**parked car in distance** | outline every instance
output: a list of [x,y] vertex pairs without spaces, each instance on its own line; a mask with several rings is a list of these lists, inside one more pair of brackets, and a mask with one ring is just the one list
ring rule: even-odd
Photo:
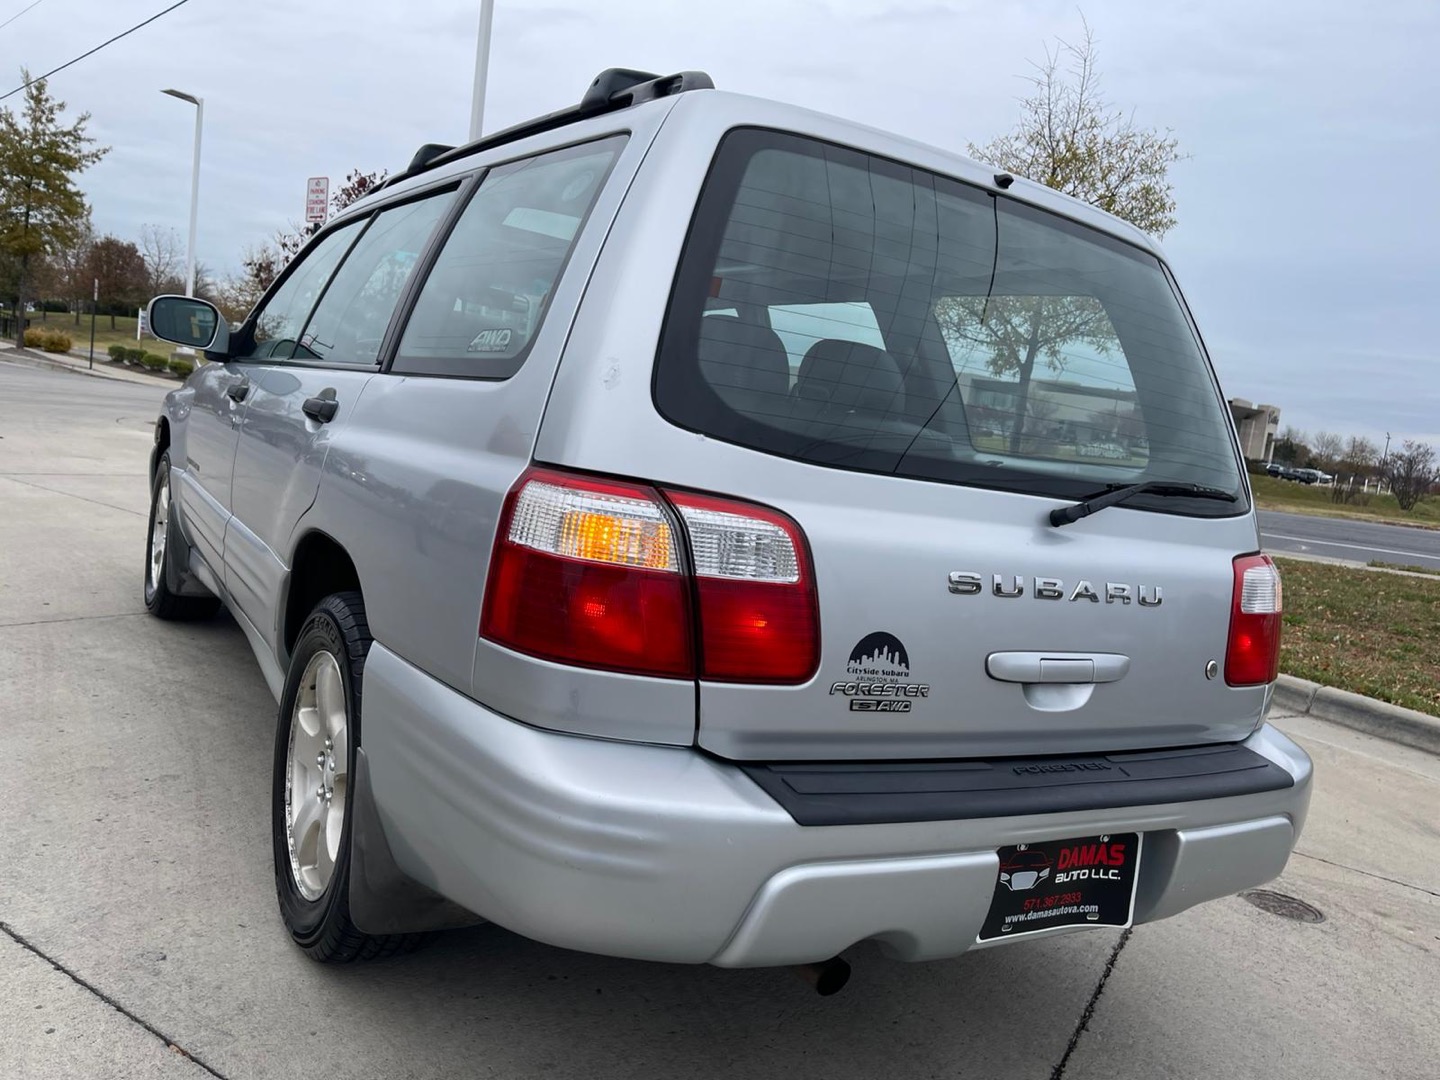
[[[279,704],[271,783],[273,861],[281,916],[294,942],[317,960],[344,961],[408,949],[422,932],[487,920],[545,943],[610,955],[731,967],[825,964],[866,940],[907,961],[1048,934],[1150,922],[1276,877],[1304,825],[1313,772],[1304,751],[1264,719],[1280,655],[1280,574],[1260,549],[1257,518],[1226,405],[1165,260],[1151,238],[1095,208],[949,152],[784,104],[720,92],[699,72],[662,77],[615,69],[598,76],[579,105],[457,148],[423,146],[408,168],[322,227],[238,328],[203,301],[168,295],[150,303],[151,331],[209,358],[166,399],[156,425],[143,599],[159,618],[207,618],[223,602],[242,629]],[[1080,360],[1044,374],[1005,366],[1015,332],[1063,353],[1068,325]]]
[[1271,462],[1264,466],[1265,471],[1268,475],[1278,477],[1282,475],[1286,468],[1278,463]]

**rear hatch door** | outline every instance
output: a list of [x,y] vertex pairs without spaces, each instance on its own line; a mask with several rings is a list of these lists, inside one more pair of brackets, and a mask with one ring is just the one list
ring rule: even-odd
[[[657,361],[654,404],[669,422],[705,436],[702,451],[663,456],[635,474],[766,503],[793,516],[807,537],[817,582],[822,646],[817,675],[801,687],[701,682],[698,743],[720,756],[756,760],[917,758],[1096,752],[1238,740],[1256,726],[1266,689],[1227,687],[1223,674],[1233,588],[1232,558],[1256,548],[1256,529],[1230,423],[1197,337],[1166,269],[1152,253],[1016,200],[855,150],[768,131],[737,130],[725,138],[702,195],[674,288]],[[1146,481],[1200,486],[1221,497],[1144,494],[1065,527],[1051,525],[1049,511],[1115,486]]]

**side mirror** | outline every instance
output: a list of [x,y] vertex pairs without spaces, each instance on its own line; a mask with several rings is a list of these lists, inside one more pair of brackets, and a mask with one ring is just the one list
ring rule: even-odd
[[158,338],[172,343],[210,352],[228,353],[229,332],[227,323],[217,308],[205,300],[175,295],[164,295],[151,300],[148,309],[148,329]]

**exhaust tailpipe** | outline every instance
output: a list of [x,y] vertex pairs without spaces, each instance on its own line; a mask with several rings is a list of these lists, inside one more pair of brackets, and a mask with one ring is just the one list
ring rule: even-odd
[[816,963],[796,965],[793,970],[821,996],[832,996],[842,990],[850,980],[851,966],[842,958],[837,956],[828,960]]

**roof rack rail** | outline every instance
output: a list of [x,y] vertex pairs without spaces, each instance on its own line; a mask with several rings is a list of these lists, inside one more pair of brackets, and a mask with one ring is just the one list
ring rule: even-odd
[[664,76],[625,68],[611,68],[603,71],[594,79],[577,105],[540,116],[458,147],[429,143],[418,150],[405,170],[383,181],[374,190],[379,191],[418,174],[491,148],[562,127],[580,120],[623,109],[648,101],[692,90],[715,88],[709,74],[698,71],[685,71]]

